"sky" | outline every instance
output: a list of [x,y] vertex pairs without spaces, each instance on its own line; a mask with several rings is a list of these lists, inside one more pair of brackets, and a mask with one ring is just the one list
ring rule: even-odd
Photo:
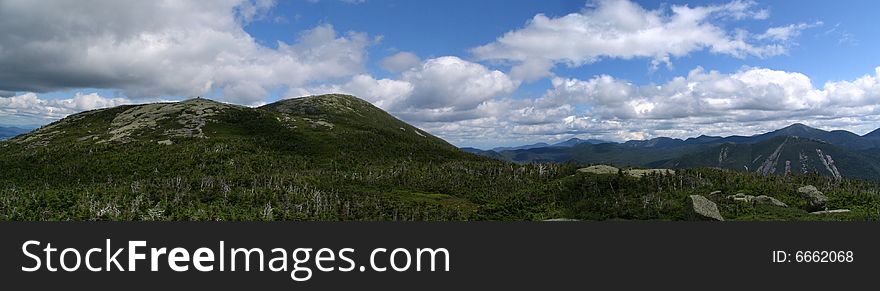
[[685,138],[701,135],[750,135],[770,131],[797,122],[824,129],[845,129],[861,135],[880,127],[880,22],[873,12],[880,11],[880,1],[689,1],[571,0],[513,1],[304,0],[132,1],[106,0],[58,1],[0,0],[0,126],[39,126],[82,111],[121,105],[181,100],[198,96],[252,107],[284,99],[326,93],[348,93],[368,101],[399,118],[459,146],[486,148],[542,142],[557,142],[574,137],[619,141],[665,137]]

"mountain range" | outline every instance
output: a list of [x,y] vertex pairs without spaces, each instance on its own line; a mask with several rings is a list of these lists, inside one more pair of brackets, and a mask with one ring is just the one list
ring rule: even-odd
[[880,129],[861,136],[845,130],[826,131],[797,123],[778,130],[751,136],[702,136],[685,139],[662,137],[645,140],[632,140],[621,143],[604,143],[578,142],[569,147],[547,146],[534,146],[484,151],[470,148],[465,151],[508,161],[521,162],[564,162],[571,161],[584,164],[606,163],[627,166],[677,168],[714,167],[756,172],[763,175],[772,174],[795,174],[814,173],[839,178],[846,177],[868,179],[880,179]]
[[30,131],[31,130],[17,127],[6,127],[0,126],[0,140],[4,140],[7,139],[26,133]]
[[[401,120],[355,96],[332,94],[288,99],[254,108],[234,105],[198,98],[177,102],[128,105],[82,112],[0,142],[0,220],[447,220],[644,219],[679,220],[688,218],[688,197],[696,193],[708,195],[726,220],[872,220],[880,206],[880,195],[861,195],[877,188],[873,182],[847,178],[875,179],[878,175],[877,132],[862,137],[837,130],[829,132],[797,125],[766,134],[748,137],[699,137],[685,140],[666,138],[620,143],[573,139],[559,143],[480,152],[493,158],[468,153],[447,142]],[[812,183],[828,196],[827,208],[853,210],[842,214],[816,215],[796,190]],[[715,194],[723,193],[773,197],[791,208],[762,205],[748,208]],[[593,172],[582,166],[594,163],[677,169],[673,171],[644,171],[628,169]]]

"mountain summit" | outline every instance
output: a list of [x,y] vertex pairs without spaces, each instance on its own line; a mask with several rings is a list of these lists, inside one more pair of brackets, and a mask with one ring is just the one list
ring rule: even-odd
[[96,145],[135,147],[146,144],[155,144],[168,146],[198,143],[246,143],[248,147],[274,150],[302,156],[327,158],[339,156],[365,159],[410,157],[427,159],[460,156],[460,151],[448,143],[400,120],[367,102],[352,96],[331,94],[283,100],[257,108],[233,105],[202,98],[191,99],[180,102],[122,106],[79,113],[10,140],[27,148],[44,147],[77,147]]

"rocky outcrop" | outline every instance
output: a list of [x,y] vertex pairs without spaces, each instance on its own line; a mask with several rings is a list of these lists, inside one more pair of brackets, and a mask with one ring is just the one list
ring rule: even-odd
[[700,195],[689,195],[686,207],[687,209],[687,219],[694,221],[724,221],[715,203]]
[[726,199],[730,201],[737,202],[750,202],[753,197],[754,199],[754,196],[743,194],[745,193],[738,193],[734,195],[730,195],[726,196]]
[[[211,118],[221,112],[234,106],[205,99],[197,98],[180,102],[148,104],[131,108],[117,115],[113,120],[109,132],[110,136],[108,140],[98,142],[129,141],[133,135],[140,131],[147,130],[160,130],[162,135],[173,137],[195,137],[202,138],[206,137],[202,129]],[[159,125],[164,122],[176,125],[172,127]]]
[[807,204],[806,209],[808,211],[816,211],[825,210],[828,199],[825,195],[814,186],[809,185],[798,188],[797,192],[802,199],[806,200]]
[[759,174],[766,176],[775,173],[780,154],[783,148],[788,141],[787,137],[786,140],[781,143],[775,150],[761,165],[756,171]]
[[788,207],[786,204],[779,200],[770,196],[762,195],[757,196],[747,195],[743,193],[736,193],[738,194],[726,196],[726,199],[730,201],[750,204],[759,205],[771,205],[781,207]]
[[788,207],[788,205],[781,201],[775,198],[769,196],[763,195],[753,197],[752,202],[759,205],[771,205],[779,207]]
[[817,215],[836,214],[843,213],[847,213],[851,211],[848,209],[836,209],[834,210],[827,210],[812,212],[809,214]]
[[619,168],[613,167],[614,166],[602,165],[595,165],[584,168],[578,169],[578,172],[598,174],[616,174],[619,172]]
[[719,152],[718,165],[720,166],[728,156],[729,154],[728,148],[726,147],[722,147],[721,151]]
[[816,150],[817,154],[818,155],[820,160],[825,167],[828,172],[835,178],[837,179],[841,179],[842,177],[837,167],[835,166],[834,161],[830,155],[826,155],[821,151],[822,150],[817,148]]

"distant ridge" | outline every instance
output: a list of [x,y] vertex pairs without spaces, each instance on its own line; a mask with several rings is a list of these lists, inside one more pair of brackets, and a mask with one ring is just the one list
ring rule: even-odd
[[28,132],[31,130],[17,127],[0,127],[0,140],[3,140],[8,139]]
[[702,135],[685,139],[659,137],[647,140],[632,140],[621,143],[604,143],[596,144],[573,139],[578,147],[558,147],[554,145],[527,149],[480,152],[475,153],[494,158],[516,162],[563,162],[570,161],[587,164],[602,163],[629,166],[660,167],[672,168],[717,167],[768,174],[798,174],[813,173],[840,178],[849,177],[880,180],[880,128],[862,136],[843,130],[828,131],[811,127],[799,122],[777,130],[751,136],[730,136],[726,137]]

